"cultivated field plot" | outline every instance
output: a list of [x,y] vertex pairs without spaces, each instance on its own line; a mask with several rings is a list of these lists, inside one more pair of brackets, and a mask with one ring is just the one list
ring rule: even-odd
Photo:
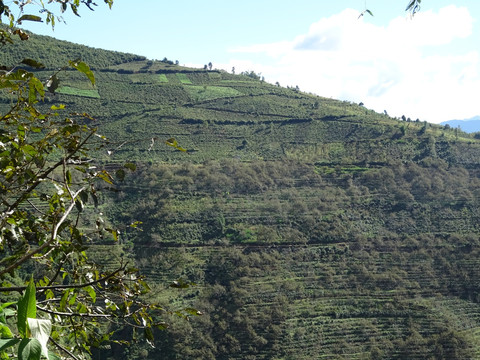
[[204,86],[188,86],[185,88],[190,95],[196,102],[200,102],[220,98],[232,97],[244,95],[237,90],[230,87],[212,86]]
[[176,75],[181,83],[187,85],[191,85],[192,83],[192,82],[188,77],[186,74],[182,73],[177,73]]
[[83,97],[94,98],[100,98],[100,96],[97,89],[79,89],[74,87],[66,86],[60,86],[56,91],[57,93],[65,95],[70,95]]

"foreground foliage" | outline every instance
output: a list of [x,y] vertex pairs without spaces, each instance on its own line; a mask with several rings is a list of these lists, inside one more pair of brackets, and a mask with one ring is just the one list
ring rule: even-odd
[[[148,342],[153,342],[152,326],[164,327],[163,322],[154,323],[149,312],[157,307],[145,302],[142,296],[150,289],[127,256],[120,256],[112,267],[101,266],[101,261],[93,261],[88,250],[93,241],[107,236],[117,240],[117,230],[108,228],[98,208],[98,190],[107,187],[114,188],[114,177],[91,162],[91,152],[102,147],[105,140],[92,125],[94,119],[88,114],[61,103],[44,105],[45,96],[55,94],[59,86],[59,73],[68,68],[79,71],[94,88],[96,79],[89,66],[81,60],[70,61],[43,78],[30,70],[46,68],[39,61],[26,57],[12,64],[2,63],[0,74],[0,87],[9,101],[0,118],[0,274],[2,301],[0,319],[0,354],[1,358],[37,359],[41,357],[58,358],[57,353],[76,359],[82,358],[109,340],[116,327],[126,325],[143,332]],[[14,27],[24,21],[41,21],[42,17],[26,13],[32,2],[14,2],[21,9],[18,19],[4,3],[0,1],[0,16],[9,19],[9,26],[0,28],[0,39],[5,50],[14,45],[14,40],[28,42],[29,34]],[[69,7],[76,15],[80,5],[93,6],[93,1],[49,1],[60,5],[63,12]],[[55,15],[41,2],[41,12],[47,22],[54,25]],[[127,171],[136,169],[134,164],[127,164],[115,173],[120,177]],[[10,318],[16,318],[15,332],[10,326]],[[17,302],[15,292],[24,293]],[[31,279],[26,286],[26,277],[31,274]],[[112,1],[104,1],[111,6]]]

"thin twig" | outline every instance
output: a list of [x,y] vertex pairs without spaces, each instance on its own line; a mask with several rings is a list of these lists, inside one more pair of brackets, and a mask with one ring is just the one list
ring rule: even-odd
[[37,208],[35,204],[33,204],[29,199],[25,200],[38,212],[43,215],[44,214],[41,210]]
[[[56,225],[53,231],[50,239],[37,248],[24,255],[24,256],[6,268],[0,271],[0,277],[5,274],[17,268],[36,254],[49,247],[50,247],[55,240],[57,236],[58,230],[70,213],[75,205],[75,200],[73,200],[69,207],[65,212],[62,217]],[[85,186],[75,193],[75,197],[79,195],[79,193],[85,190]]]
[[[92,281],[88,283],[79,284],[61,285],[56,285],[42,286],[36,287],[36,291],[51,290],[74,289],[82,288],[95,285],[101,282],[113,277],[121,271],[123,271],[127,265],[127,263],[119,268],[113,272],[97,280]],[[25,290],[28,287],[24,286],[17,286],[15,287],[0,287],[0,292],[9,292],[16,291],[20,292]]]
[[86,189],[86,187],[82,187],[81,189],[76,192],[76,193],[71,195],[72,197],[72,202],[69,207],[65,212],[61,219],[60,220],[56,225],[54,231],[53,230],[51,241],[55,240],[56,239],[58,230],[63,223],[66,219],[75,205],[75,198],[82,192]]
[[[81,143],[69,154],[65,158],[60,160],[47,169],[41,174],[37,176],[37,180],[32,183],[24,192],[24,193],[17,198],[3,213],[8,213],[19,206],[19,204],[25,200],[32,191],[36,189],[43,180],[45,178],[57,168],[74,156],[88,141],[93,135],[94,135],[95,131],[91,131]],[[0,226],[4,227],[6,219],[2,219]]]
[[58,348],[64,352],[69,356],[75,360],[81,360],[77,357],[70,351],[58,343],[51,337],[49,337],[49,340]]
[[63,259],[61,259],[58,265],[55,273],[48,282],[46,286],[51,286],[51,285],[55,280],[58,276],[60,272],[70,253],[65,253]]
[[66,312],[59,312],[43,308],[37,305],[36,308],[41,311],[44,312],[54,315],[70,317],[75,317],[96,318],[108,318],[114,316],[110,314],[86,313],[82,313]]

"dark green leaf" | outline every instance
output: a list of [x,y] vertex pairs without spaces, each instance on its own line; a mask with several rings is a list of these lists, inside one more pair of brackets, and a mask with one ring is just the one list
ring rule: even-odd
[[197,309],[191,308],[185,308],[184,311],[188,314],[194,316],[199,316],[203,315],[202,312],[198,311]]
[[62,358],[56,354],[50,351],[48,352],[49,358],[49,360],[62,360]]
[[23,138],[25,135],[25,130],[26,130],[24,126],[23,125],[19,125],[17,128],[17,134],[21,137]]
[[59,307],[60,311],[64,311],[66,306],[67,301],[70,293],[70,290],[66,290],[68,291],[65,291],[61,298],[59,305]]
[[65,109],[66,105],[62,104],[61,104],[57,106],[56,105],[52,105],[51,108],[53,110],[61,110]]
[[38,69],[42,69],[46,67],[41,63],[35,60],[27,58],[26,58],[21,61],[21,63]]
[[168,138],[170,139],[166,140],[166,144],[173,147],[178,150],[184,152],[188,151],[187,150],[179,146],[177,140],[174,138]]
[[49,79],[46,84],[47,90],[51,93],[55,93],[60,83],[56,75],[52,75]]
[[98,177],[102,179],[106,182],[113,185],[113,182],[111,176],[106,171],[102,171],[97,174],[97,178]]
[[75,4],[71,4],[71,7],[72,11],[76,16],[80,17],[79,13],[78,12],[78,8]]
[[75,205],[78,211],[81,212],[83,211],[84,207],[84,206],[83,202],[79,199],[75,200]]
[[111,233],[112,234],[115,241],[118,241],[118,237],[119,233],[118,230],[114,229],[104,229],[107,231]]
[[70,306],[74,305],[77,297],[77,294],[75,293],[73,293],[73,296],[71,296],[68,302],[68,303]]
[[93,72],[91,71],[89,66],[85,63],[80,61],[78,62],[70,61],[70,65],[79,71],[85,74],[92,84],[93,85],[95,85],[95,78]]
[[170,287],[183,289],[195,285],[195,283],[187,282],[186,282],[182,279],[178,279],[180,280],[173,281],[170,285]]
[[23,21],[27,21],[42,22],[42,18],[40,16],[32,15],[24,14],[26,15],[23,15],[17,20],[19,24],[20,23]]
[[14,346],[21,340],[19,339],[0,339],[0,351],[3,351],[8,348],[12,346]]
[[0,324],[0,339],[9,339],[13,338],[13,335],[9,327],[3,324]]
[[93,200],[95,208],[96,207],[98,207],[98,199],[97,195],[93,192],[90,193],[90,194]]
[[36,301],[35,288],[34,281],[32,276],[23,297],[19,300],[18,305],[17,324],[17,328],[19,332],[23,337],[27,337],[27,331],[28,325],[27,318],[36,319]]
[[18,360],[40,360],[41,356],[42,348],[40,343],[37,339],[25,338],[20,341],[18,352]]
[[16,302],[6,302],[8,303],[4,303],[0,305],[0,309],[6,309],[6,308],[11,306],[17,304]]
[[88,293],[92,300],[92,303],[95,303],[96,301],[96,293],[93,287],[91,286],[89,286],[85,288],[86,292]]
[[164,322],[162,322],[155,325],[159,330],[164,330],[168,329],[168,324]]
[[80,303],[78,305],[77,303],[77,308],[76,308],[78,313],[87,313],[88,311],[87,307],[84,304]]
[[117,178],[121,181],[123,181],[125,178],[126,173],[125,172],[123,169],[118,169],[115,174]]
[[84,203],[87,203],[88,201],[88,192],[84,190],[85,191],[80,192],[79,196],[81,201]]
[[33,157],[34,156],[37,154],[37,150],[31,145],[29,144],[27,144],[21,147],[22,151],[26,154]]
[[148,283],[143,280],[140,279],[139,281],[139,285],[140,283],[145,289],[149,291],[150,290],[151,290],[149,285],[148,284]]
[[[5,309],[5,304],[2,304],[3,307],[0,307],[0,323],[6,324],[6,318],[12,315],[17,313],[15,312],[10,309]],[[9,305],[6,306],[13,304],[18,304],[16,303],[5,303]]]
[[111,9],[113,4],[113,0],[104,0],[105,3],[108,4],[110,9]]
[[138,221],[136,221],[132,223],[131,222],[130,227],[135,228],[139,228],[137,227],[143,223],[144,222]]
[[144,330],[144,334],[147,341],[152,347],[154,347],[154,343],[153,345],[154,339],[152,329],[150,327],[146,327]]
[[37,92],[43,99],[45,92],[43,85],[41,81],[35,77],[32,77],[29,82],[29,100],[32,104],[36,100],[36,96]]
[[126,163],[125,162],[124,167],[132,171],[136,171],[136,164],[132,163]]
[[65,174],[66,180],[68,185],[71,185],[72,181],[72,178],[71,173],[68,169]]

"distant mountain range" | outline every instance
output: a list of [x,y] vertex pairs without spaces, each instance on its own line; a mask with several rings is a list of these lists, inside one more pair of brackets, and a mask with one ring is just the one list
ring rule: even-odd
[[462,120],[451,120],[440,123],[443,125],[449,125],[453,128],[460,127],[460,129],[468,133],[479,132],[480,130],[480,116],[476,116],[471,118]]

